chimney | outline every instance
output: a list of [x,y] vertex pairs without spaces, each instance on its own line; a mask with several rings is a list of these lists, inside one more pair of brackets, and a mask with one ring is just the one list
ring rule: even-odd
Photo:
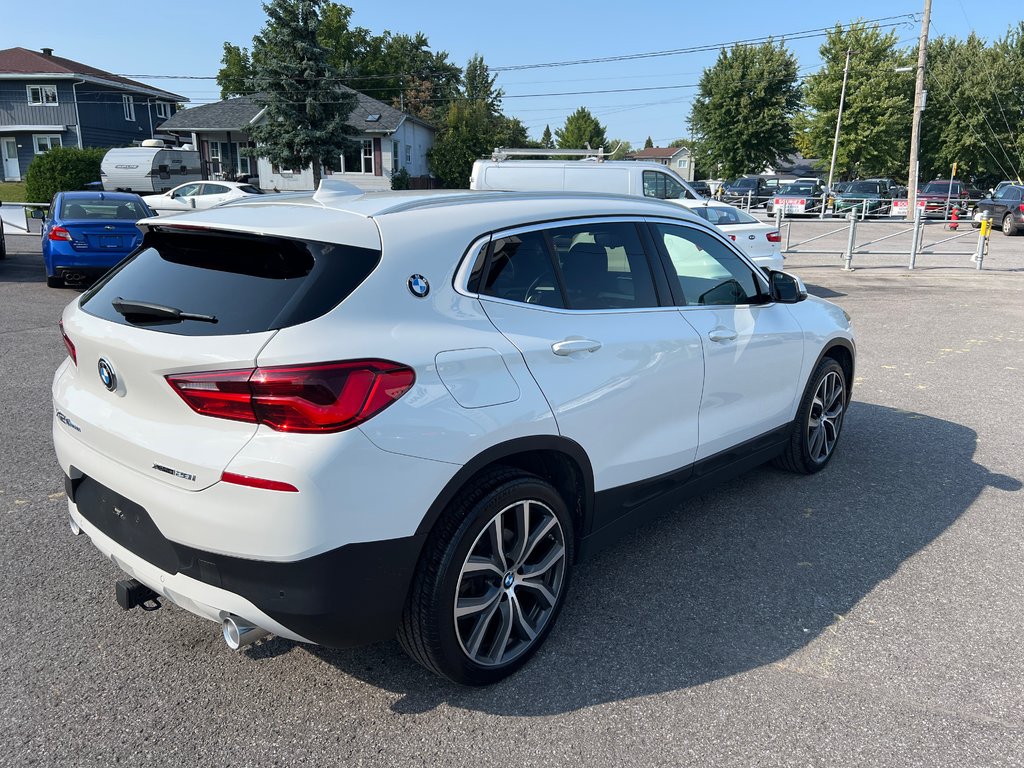
[[45,47],[41,49],[43,55],[48,56],[48,57],[53,55],[53,48],[47,48]]

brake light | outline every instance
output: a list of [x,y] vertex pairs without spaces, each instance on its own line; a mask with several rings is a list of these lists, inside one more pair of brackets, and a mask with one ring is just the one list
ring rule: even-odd
[[73,238],[66,228],[58,226],[52,228],[49,232],[48,239],[52,241],[72,241]]
[[1018,207],[1018,208],[1020,212],[1024,213],[1024,204],[1020,204]]
[[170,375],[166,377],[170,385],[194,411],[203,415],[265,425],[282,432],[325,433],[347,430],[367,421],[404,395],[413,385],[416,376],[410,367],[383,360],[360,360],[299,366],[286,366]]
[[771,231],[766,234],[767,240],[772,243],[781,243],[781,235],[780,231],[775,231]]
[[77,367],[77,355],[75,346],[65,331],[62,319],[59,322],[59,328],[69,356]]

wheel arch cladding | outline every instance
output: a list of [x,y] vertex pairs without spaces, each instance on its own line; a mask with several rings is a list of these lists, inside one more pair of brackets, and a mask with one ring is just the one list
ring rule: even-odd
[[855,367],[853,350],[845,339],[836,339],[822,353],[812,370],[816,370],[821,361],[826,357],[834,359],[841,367],[846,378],[847,404],[851,401]]
[[469,487],[481,476],[497,466],[517,468],[535,475],[550,483],[563,498],[571,514],[576,542],[587,534],[594,506],[594,478],[590,461],[582,447],[570,439],[556,436],[538,436],[518,439],[489,448],[465,464],[448,483],[431,505],[416,531],[417,535],[428,533],[446,508],[462,489]]

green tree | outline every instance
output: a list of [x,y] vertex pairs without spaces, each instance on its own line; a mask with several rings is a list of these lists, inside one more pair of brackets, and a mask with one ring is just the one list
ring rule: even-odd
[[654,144],[651,136],[648,136],[644,144],[644,149],[653,148]]
[[326,49],[319,43],[317,33],[325,0],[270,0],[262,5],[269,19],[255,42],[252,58],[254,90],[259,93],[258,101],[266,107],[265,122],[250,129],[250,136],[259,145],[259,152],[273,163],[286,167],[302,168],[312,164],[315,187],[319,185],[322,165],[332,163],[345,149],[355,131],[346,121],[357,102],[355,92],[340,87],[338,71],[329,63]]
[[555,146],[551,130],[549,125],[546,125],[540,142],[542,148],[553,149]]
[[27,200],[37,202],[49,202],[57,192],[79,190],[87,183],[99,180],[101,161],[107,150],[102,148],[90,148],[82,149],[67,147],[55,147],[36,157],[28,168],[25,183],[25,195]]
[[1024,172],[1024,24],[1019,22],[1005,37],[989,45],[972,33],[964,40],[942,36],[929,41],[927,76],[928,102],[922,115],[921,162],[920,180],[925,181],[939,175],[948,176],[954,162],[958,165],[958,176],[989,184],[1005,178],[1015,179]]
[[580,107],[567,118],[563,128],[555,130],[558,149],[582,149],[588,146],[594,150],[606,145],[605,127],[584,107]]
[[823,63],[822,68],[807,78],[804,85],[805,110],[796,117],[797,147],[806,158],[820,158],[820,167],[827,170],[830,164],[847,50],[852,51],[836,164],[836,178],[883,176],[906,177],[913,101],[914,76],[895,72],[895,68],[911,64],[909,50],[898,48],[896,32],[883,33],[877,27],[855,24],[845,28],[838,25],[830,32],[819,50]]
[[222,99],[243,95],[251,93],[253,70],[249,49],[224,42],[223,47],[222,66],[217,75],[216,81],[220,87]]
[[464,95],[466,99],[484,102],[493,115],[501,114],[503,91],[495,86],[497,76],[491,74],[481,54],[474,54],[466,65],[463,79],[464,85]]
[[484,101],[457,101],[450,106],[443,130],[437,135],[433,146],[428,153],[428,161],[432,172],[449,188],[467,188],[473,164],[476,160],[490,153],[493,133],[493,120]]
[[624,139],[613,139],[607,140],[607,149],[611,154],[609,159],[616,160],[621,160],[634,151],[630,142]]
[[698,164],[703,168],[718,169],[721,174],[731,177],[757,171],[795,153],[793,117],[800,103],[796,58],[783,45],[770,41],[756,46],[735,46],[730,50],[722,49],[715,64],[703,72],[691,113],[691,122]]

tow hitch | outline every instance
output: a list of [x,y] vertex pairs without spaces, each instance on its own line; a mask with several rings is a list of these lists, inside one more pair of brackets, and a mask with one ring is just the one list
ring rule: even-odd
[[158,594],[147,586],[134,579],[116,581],[116,600],[123,610],[130,610],[138,606],[147,611],[155,611],[161,607]]

